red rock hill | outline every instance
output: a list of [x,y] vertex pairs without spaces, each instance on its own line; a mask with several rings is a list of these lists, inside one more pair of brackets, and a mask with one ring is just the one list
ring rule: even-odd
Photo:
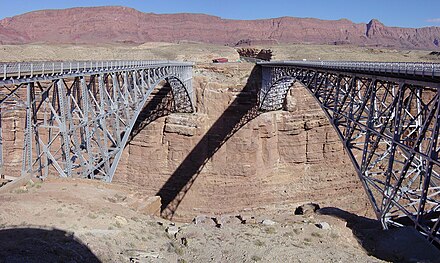
[[345,19],[334,21],[305,18],[284,17],[271,19],[251,20],[232,20],[201,14],[157,14],[140,12],[134,9],[123,7],[94,7],[90,8],[75,8],[59,10],[45,10],[32,12],[0,20],[0,44],[46,43],[82,43],[86,44],[105,43],[131,43],[193,41],[230,45],[243,45],[265,43],[305,43],[328,44],[349,44],[365,46],[375,46],[403,48],[430,49],[439,49],[440,35],[440,27],[410,28],[387,27],[375,19],[366,24],[361,23],[357,24]]

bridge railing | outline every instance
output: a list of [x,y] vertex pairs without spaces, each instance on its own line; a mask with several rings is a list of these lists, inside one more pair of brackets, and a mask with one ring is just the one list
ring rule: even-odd
[[32,77],[38,75],[57,75],[77,73],[117,70],[129,69],[141,67],[148,67],[160,65],[176,65],[189,66],[194,65],[189,62],[167,61],[157,61],[153,60],[143,61],[120,61],[117,60],[113,61],[71,61],[37,62],[2,63],[0,63],[0,79],[6,80],[10,78]]
[[440,63],[418,62],[366,62],[332,61],[274,61],[272,62],[264,62],[258,63],[259,65],[276,66],[295,66],[328,69],[350,71],[356,71],[374,73],[381,73],[405,75],[411,75],[425,77],[440,77]]

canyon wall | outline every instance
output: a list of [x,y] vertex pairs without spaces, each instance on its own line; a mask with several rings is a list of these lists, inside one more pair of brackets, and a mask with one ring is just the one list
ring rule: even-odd
[[45,10],[32,12],[0,20],[0,44],[44,43],[49,44],[83,43],[87,44],[108,43],[125,43],[138,44],[148,42],[168,42],[191,41],[235,46],[258,45],[271,45],[283,43],[346,44],[362,46],[375,46],[414,49],[439,49],[440,37],[440,27],[412,28],[389,27],[374,19],[367,23],[354,23],[346,19],[342,19],[333,21],[310,18],[303,18],[285,17],[269,19],[249,20],[233,20],[202,14],[157,14],[140,12],[134,9],[123,7],[90,7],[88,8],[74,8],[59,10]]
[[[244,63],[202,64],[195,66],[193,83],[196,96],[196,114],[169,114],[171,95],[160,91],[154,94],[148,106],[157,104],[153,98],[162,94],[165,107],[164,111],[155,111],[153,118],[148,118],[151,108],[145,111],[139,121],[140,125],[132,135],[132,139],[126,147],[113,181],[141,189],[145,196],[161,195],[163,203],[163,216],[179,220],[189,220],[198,215],[250,213],[292,213],[297,205],[307,202],[315,202],[323,206],[333,206],[362,215],[371,215],[370,205],[348,157],[345,153],[335,132],[316,102],[304,87],[297,85],[291,89],[283,111],[260,113],[255,109],[255,100],[260,77],[253,64]],[[1,173],[9,176],[19,176],[21,169],[24,123],[24,111],[3,113],[4,145],[5,165]]]
[[291,89],[286,104],[286,110],[259,114],[255,114],[254,107],[258,76],[257,69],[251,72],[253,65],[247,64],[212,65],[200,65],[195,68],[194,86],[197,99],[197,112],[193,114],[172,114],[155,120],[137,133],[124,151],[123,157],[114,178],[116,182],[139,185],[149,195],[160,194],[165,204],[164,215],[179,220],[188,220],[197,215],[204,214],[226,214],[250,211],[293,211],[297,204],[308,202],[316,202],[325,206],[333,206],[361,214],[369,213],[370,209],[366,196],[349,159],[345,153],[336,133],[314,99],[304,87],[296,86]]

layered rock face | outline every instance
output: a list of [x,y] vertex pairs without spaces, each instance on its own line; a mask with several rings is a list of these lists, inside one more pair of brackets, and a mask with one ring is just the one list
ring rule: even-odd
[[271,45],[279,43],[349,44],[365,46],[380,46],[415,49],[439,49],[440,33],[440,27],[430,27],[418,29],[408,28],[386,27],[377,20],[373,20],[367,24],[359,23],[357,24],[345,19],[334,21],[329,21],[310,18],[300,18],[286,17],[270,19],[252,20],[232,20],[201,14],[167,14],[161,15],[149,13],[143,13],[133,9],[124,7],[96,7],[92,8],[76,8],[60,10],[46,10],[33,12],[0,20],[0,44],[46,43],[128,43],[161,42],[195,41],[209,43],[232,45],[256,45],[260,44]]
[[156,119],[136,134],[126,149],[114,180],[119,182],[140,185],[148,195],[160,194],[163,200],[163,215],[178,220],[187,220],[201,214],[227,214],[258,210],[275,212],[286,211],[292,213],[297,204],[308,202],[317,202],[324,206],[334,206],[364,215],[370,208],[362,188],[348,157],[344,152],[336,134],[317,103],[304,87],[296,86],[291,89],[286,104],[286,110],[259,114],[254,111],[258,71],[253,70],[249,80],[252,64],[232,64],[230,65],[202,65],[195,69],[194,85],[197,96],[197,112],[193,114],[173,114]]

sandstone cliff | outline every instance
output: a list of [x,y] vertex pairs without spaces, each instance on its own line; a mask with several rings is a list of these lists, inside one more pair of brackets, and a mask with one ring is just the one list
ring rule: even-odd
[[254,20],[232,20],[201,14],[163,14],[143,13],[133,9],[124,7],[97,7],[93,8],[76,8],[60,10],[49,10],[37,11],[0,20],[0,44],[47,43],[131,43],[192,41],[230,45],[244,45],[290,43],[341,44],[349,44],[365,46],[380,46],[415,49],[439,49],[440,27],[430,27],[417,29],[409,28],[386,27],[377,20],[373,20],[367,24],[357,24],[345,19],[331,21],[307,18],[280,17],[282,18]]
[[345,154],[336,134],[318,105],[304,87],[294,87],[289,96],[285,111],[256,114],[252,111],[256,85],[253,73],[248,81],[251,65],[241,64],[233,64],[228,66],[205,65],[195,69],[194,84],[197,96],[197,113],[193,115],[183,114],[173,114],[157,119],[139,131],[124,151],[124,155],[114,179],[118,182],[140,185],[148,195],[161,194],[164,204],[164,216],[176,219],[187,220],[198,214],[224,214],[251,211],[292,212],[297,204],[313,201],[328,206],[335,206],[364,215],[369,208],[366,196],[348,158]]

